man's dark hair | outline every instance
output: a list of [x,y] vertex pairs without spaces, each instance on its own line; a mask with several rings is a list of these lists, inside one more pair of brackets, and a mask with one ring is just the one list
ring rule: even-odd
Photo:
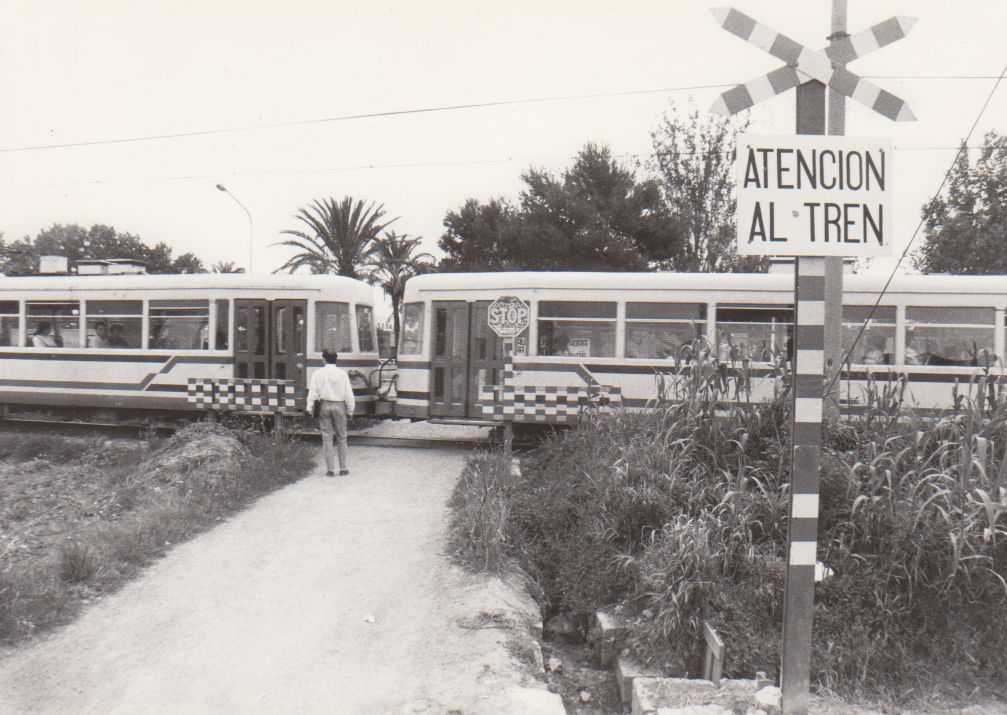
[[325,363],[330,364],[336,364],[338,358],[338,354],[335,350],[327,349],[322,351],[322,356]]

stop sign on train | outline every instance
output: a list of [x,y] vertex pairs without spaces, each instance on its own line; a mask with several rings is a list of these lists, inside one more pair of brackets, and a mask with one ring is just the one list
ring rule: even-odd
[[515,296],[503,296],[494,301],[488,308],[487,319],[488,325],[498,337],[509,338],[518,336],[528,327],[530,312],[528,305]]

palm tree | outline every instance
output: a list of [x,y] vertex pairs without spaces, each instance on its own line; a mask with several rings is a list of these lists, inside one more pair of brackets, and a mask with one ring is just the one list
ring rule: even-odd
[[235,262],[227,261],[217,261],[211,268],[211,273],[227,274],[244,273],[245,269],[238,266]]
[[366,269],[378,234],[396,220],[382,221],[386,214],[383,205],[366,204],[347,196],[337,203],[333,198],[313,201],[309,208],[299,208],[296,218],[308,227],[307,231],[290,229],[280,232],[293,238],[274,244],[292,247],[301,250],[274,272],[287,270],[292,273],[302,267],[306,267],[314,274],[330,273],[355,278],[366,278]]
[[389,232],[375,242],[371,258],[371,279],[380,285],[392,302],[395,348],[393,356],[397,357],[398,339],[400,328],[400,311],[406,282],[410,277],[427,271],[433,267],[434,257],[427,252],[415,253],[421,241],[420,237],[411,238],[405,235],[399,235],[393,232]]

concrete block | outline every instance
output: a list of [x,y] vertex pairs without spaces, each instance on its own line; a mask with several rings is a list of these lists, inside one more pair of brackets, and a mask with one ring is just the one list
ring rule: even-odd
[[716,689],[710,681],[679,678],[639,677],[632,682],[632,715],[656,715],[659,709],[688,704],[698,704],[713,699]]
[[705,705],[691,705],[667,708],[663,707],[658,709],[656,715],[734,715],[734,711],[715,704],[707,704]]
[[621,646],[622,638],[626,631],[626,627],[618,616],[604,611],[597,611],[589,633],[589,639],[592,644],[597,661],[600,667],[607,668],[611,666],[616,657]]
[[620,656],[616,658],[615,671],[618,689],[621,701],[624,705],[629,705],[633,699],[633,682],[639,678],[654,678],[661,675],[656,670],[647,667],[626,656]]

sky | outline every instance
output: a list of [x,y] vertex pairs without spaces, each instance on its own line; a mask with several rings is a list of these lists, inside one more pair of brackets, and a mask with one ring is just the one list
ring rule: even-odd
[[[291,253],[274,245],[283,229],[297,228],[296,211],[317,198],[348,196],[384,204],[398,232],[423,237],[425,248],[435,253],[444,215],[470,198],[518,197],[521,173],[534,166],[561,172],[587,141],[602,143],[627,162],[645,161],[651,149],[650,133],[673,106],[707,112],[721,91],[776,68],[779,61],[721,29],[709,10],[717,4],[690,0],[545,0],[496,3],[449,1],[174,0],[170,2],[91,0],[59,4],[6,0],[0,4],[0,231],[8,241],[35,234],[54,223],[104,224],[203,258],[235,262],[258,273],[274,271]],[[849,31],[854,33],[897,14],[919,18],[909,36],[848,66],[908,102],[919,121],[894,123],[856,103],[847,104],[847,135],[891,138],[895,148],[893,202],[897,251],[903,248],[919,222],[920,208],[935,190],[1007,62],[1007,3],[1000,0],[848,0]],[[735,0],[732,6],[815,50],[828,43],[831,0]],[[793,134],[795,101],[792,91],[760,103],[748,112],[754,134]],[[971,145],[991,128],[1007,134],[1007,81],[983,113]],[[252,221],[232,198],[214,188],[220,182],[248,209]],[[878,261],[873,269],[888,270],[894,261]]]

